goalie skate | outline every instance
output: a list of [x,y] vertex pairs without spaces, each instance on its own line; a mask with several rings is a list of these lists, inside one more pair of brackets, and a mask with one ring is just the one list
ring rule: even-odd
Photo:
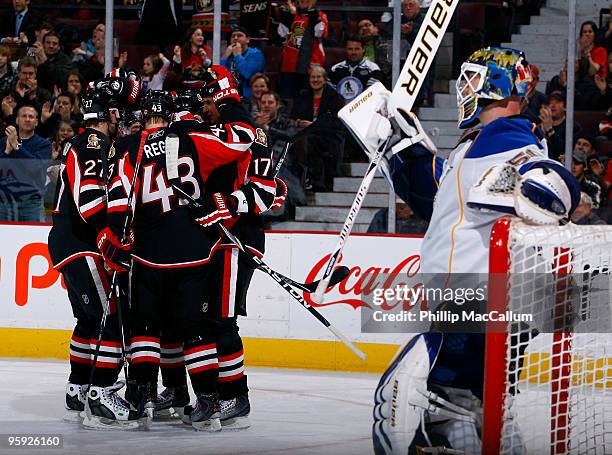
[[186,385],[173,388],[167,386],[158,396],[155,402],[154,420],[165,420],[182,419],[184,415],[184,407],[189,404],[189,393]]
[[84,409],[88,385],[86,384],[83,385],[68,383],[66,388],[65,405],[66,410],[64,420],[68,422],[72,422],[76,423],[81,422],[80,412],[85,410]]
[[87,395],[88,404],[90,412],[85,411],[82,415],[84,414],[83,424],[86,428],[97,429],[116,429],[127,430],[138,429],[140,425],[138,420],[140,416],[138,412],[132,409],[128,403],[118,395],[117,391],[123,387],[123,382],[119,382],[109,387],[90,386]]
[[229,400],[220,400],[220,419],[223,429],[244,429],[250,427],[249,412],[250,414],[250,405],[248,395],[246,394]]

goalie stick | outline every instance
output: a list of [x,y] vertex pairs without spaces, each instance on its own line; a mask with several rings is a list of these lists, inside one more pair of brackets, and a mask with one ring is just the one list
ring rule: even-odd
[[[431,4],[424,19],[410,52],[395,84],[387,105],[387,113],[399,122],[403,119],[397,111],[404,110],[407,114],[411,111],[422,84],[433,61],[459,0],[434,0]],[[326,266],[318,287],[312,298],[316,303],[324,303],[324,294],[332,272],[341,255],[343,249],[376,172],[381,162],[390,139],[391,135],[372,153],[372,148],[359,138],[358,142],[372,158],[339,235],[337,243]],[[353,131],[346,119],[366,106],[370,107],[375,100],[374,92],[378,89],[375,84],[340,110],[338,115],[349,126],[349,130]]]
[[[298,288],[307,292],[312,292],[317,288],[317,283],[299,283],[274,271],[257,256],[243,246],[241,241],[229,231],[226,227],[219,223],[218,225],[220,230],[230,241],[236,245],[255,266],[258,269],[269,275],[320,322],[326,327],[345,345],[363,361],[367,356],[358,348],[341,332],[313,307],[305,301],[301,295],[295,290],[293,286]],[[198,202],[194,200],[191,196],[184,192],[178,184],[174,183],[179,181],[178,170],[178,155],[179,141],[177,135],[169,135],[166,140],[165,155],[166,153],[166,170],[168,178],[173,188],[186,200],[195,207],[199,206]],[[341,281],[348,275],[348,268],[340,268],[333,274],[336,281],[334,284]]]

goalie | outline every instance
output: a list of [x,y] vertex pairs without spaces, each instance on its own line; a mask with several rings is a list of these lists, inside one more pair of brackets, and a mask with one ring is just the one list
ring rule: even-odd
[[[513,49],[485,48],[474,53],[462,66],[457,88],[460,129],[469,129],[444,162],[440,173],[436,171],[441,159],[432,157],[437,151],[413,114],[399,111],[395,118],[396,127],[384,159],[384,171],[398,193],[409,203],[419,202],[421,213],[431,213],[431,220],[422,246],[421,271],[426,274],[488,273],[488,246],[492,225],[503,215],[512,214],[534,224],[556,224],[568,220],[579,201],[579,186],[572,174],[559,163],[548,159],[546,142],[538,126],[520,115],[521,100],[525,97],[531,77],[524,53]],[[417,335],[401,350],[380,380],[375,395],[373,438],[376,453],[416,453],[417,447],[445,447],[436,453],[480,453],[480,406],[483,390],[484,360],[484,333],[426,333]],[[412,183],[413,188],[398,187],[408,174],[432,177],[430,182]],[[436,196],[424,194],[424,188],[437,188]],[[428,159],[422,159],[423,149],[431,152]],[[381,135],[380,142],[386,141],[389,136]],[[423,203],[433,201],[433,209]]]

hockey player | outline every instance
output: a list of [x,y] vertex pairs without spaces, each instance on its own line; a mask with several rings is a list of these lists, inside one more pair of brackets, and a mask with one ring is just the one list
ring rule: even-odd
[[[228,239],[223,238],[220,247],[213,255],[210,266],[208,285],[209,298],[208,315],[214,322],[215,336],[219,358],[219,369],[218,388],[220,398],[221,422],[224,428],[247,428],[250,424],[248,418],[250,407],[248,396],[247,378],[244,373],[242,341],[238,332],[237,315],[246,315],[246,294],[254,270],[251,265]],[[236,198],[237,208],[233,217],[222,222],[253,252],[261,257],[264,253],[265,239],[262,220],[260,214],[272,208],[282,206],[286,193],[286,187],[280,179],[275,180],[272,174],[272,157],[265,132],[258,128],[247,160],[233,162],[218,168],[208,176],[205,198],[211,193],[229,195]],[[248,115],[240,105],[230,109],[218,110],[210,89],[211,84],[215,85],[217,79],[227,77],[232,87],[236,86],[231,75],[225,68],[214,66],[210,69],[216,76],[205,81],[202,117],[213,129],[225,123],[240,121],[250,122]],[[169,381],[180,374],[180,365],[176,365],[171,373],[169,368],[164,369]],[[180,387],[173,392],[167,388],[160,395],[179,397],[182,393]],[[201,214],[195,209],[195,216],[200,218]]]
[[[49,249],[54,266],[62,273],[74,315],[77,321],[70,343],[70,357],[71,371],[66,393],[66,408],[72,412],[71,420],[78,420],[78,413],[84,409],[94,354],[104,307],[109,291],[109,278],[96,245],[96,237],[106,220],[106,208],[105,179],[112,170],[112,149],[109,134],[113,124],[107,97],[98,91],[86,92],[82,102],[85,126],[85,131],[67,142],[61,156],[60,180],[55,199],[53,222],[48,241]],[[137,415],[116,393],[122,384],[115,385],[120,368],[121,352],[120,332],[113,298],[105,327],[92,381],[89,387],[90,408],[93,415],[85,424],[95,426],[134,426]]]
[[[579,187],[571,173],[558,163],[547,159],[547,150],[543,135],[536,125],[520,115],[520,105],[531,79],[523,52],[502,48],[487,48],[475,52],[462,67],[457,86],[460,129],[473,128],[463,136],[444,164],[429,226],[422,245],[421,272],[429,274],[441,274],[451,279],[451,273],[487,273],[489,236],[494,222],[505,214],[513,214],[533,224],[556,224],[569,218],[579,201]],[[418,447],[438,445],[468,453],[481,453],[477,411],[483,394],[484,338],[483,333],[424,333],[416,336],[401,350],[382,377],[375,393],[373,437],[375,453],[408,453]],[[397,120],[405,136],[425,138],[420,145],[433,149],[415,116],[409,114]]]

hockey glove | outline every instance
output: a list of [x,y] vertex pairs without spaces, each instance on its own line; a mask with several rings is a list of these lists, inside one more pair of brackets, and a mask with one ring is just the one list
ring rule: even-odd
[[220,65],[213,65],[204,72],[203,78],[204,86],[202,87],[203,95],[212,97],[213,101],[218,109],[220,110],[234,103],[240,103],[240,97],[235,79],[229,71],[224,67]]
[[120,273],[128,270],[131,258],[130,251],[132,249],[134,238],[134,233],[132,229],[129,230],[126,243],[122,243],[117,235],[108,227],[106,227],[98,234],[97,241],[97,246],[103,257],[106,265],[112,270]]
[[236,197],[231,195],[227,196],[221,193],[215,193],[211,196],[207,197],[200,201],[200,207],[191,207],[191,211],[195,218],[195,221],[202,226],[207,227],[226,219],[230,219],[237,216],[237,211],[238,201]]
[[276,210],[280,209],[284,205],[287,195],[287,186],[285,182],[276,176],[275,180],[276,186],[276,192],[274,200],[269,210]]

